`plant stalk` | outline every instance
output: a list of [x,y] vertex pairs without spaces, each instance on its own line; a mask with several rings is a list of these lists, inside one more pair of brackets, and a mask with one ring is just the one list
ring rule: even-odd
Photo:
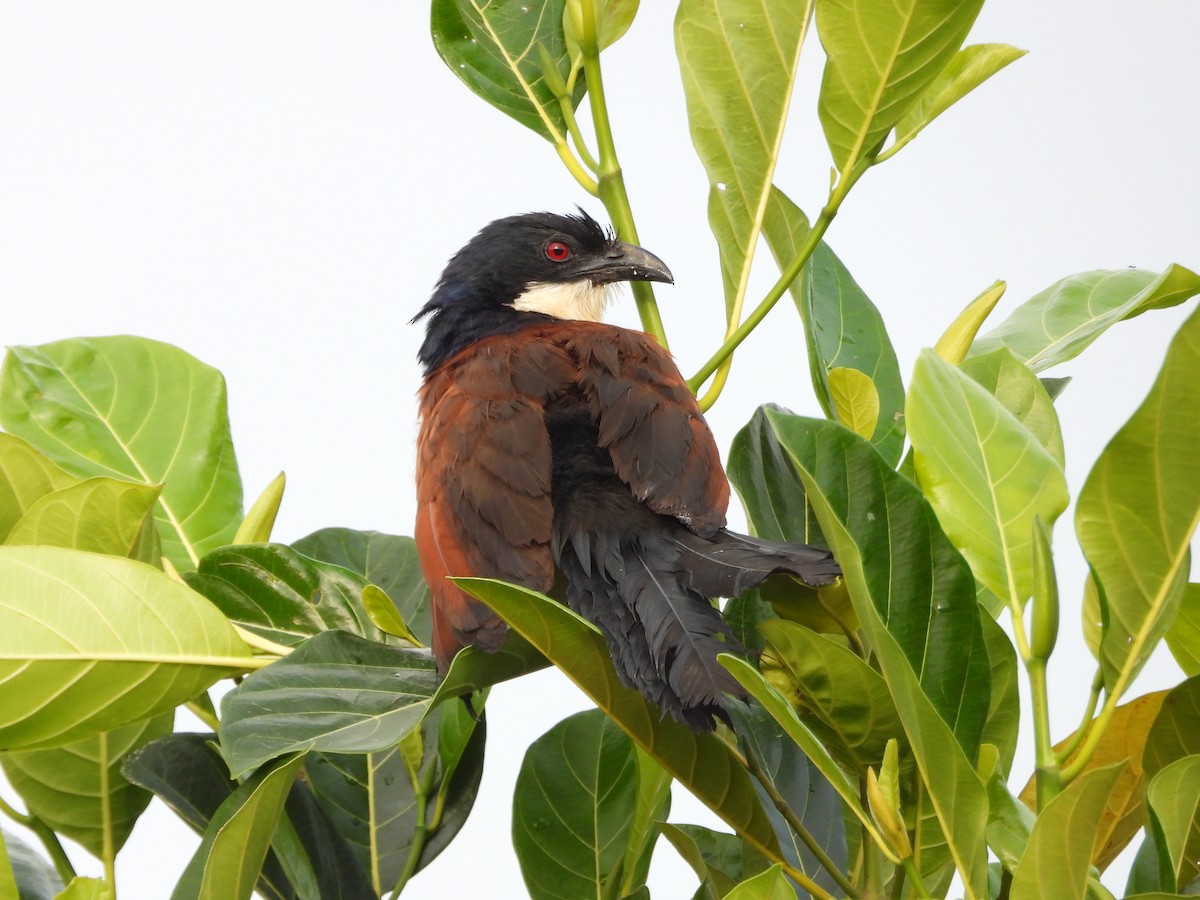
[[[580,42],[588,94],[598,152],[598,194],[619,237],[626,242],[638,244],[639,239],[615,146],[605,98],[596,28],[594,0],[582,0],[583,24]],[[631,287],[644,330],[655,338],[662,347],[667,348],[666,335],[651,284],[644,281],[633,281]]]
[[1093,718],[1100,694],[1103,688],[1103,676],[1102,671],[1098,666],[1093,680],[1088,701],[1081,724],[1069,741],[1057,754],[1058,761],[1063,764],[1078,749],[1093,725]]
[[1062,773],[1051,743],[1046,672],[1046,659],[1034,658],[1027,662],[1027,671],[1030,684],[1035,743],[1035,773],[1037,801],[1039,813],[1061,791],[1063,784]]

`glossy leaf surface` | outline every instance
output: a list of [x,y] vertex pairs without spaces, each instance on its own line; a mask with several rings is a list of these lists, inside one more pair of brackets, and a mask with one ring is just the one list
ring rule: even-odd
[[44,455],[19,438],[5,433],[0,433],[0,542],[4,541],[12,527],[35,502],[44,495],[70,486],[78,480],[60,469]]
[[204,553],[231,540],[243,515],[241,485],[229,430],[224,379],[220,373],[173,346],[141,338],[121,336],[61,341],[36,347],[11,347],[0,375],[0,425],[36,447],[65,470],[80,479],[98,475],[164,487],[155,513],[165,555],[180,571],[192,568]]
[[0,745],[11,749],[55,746],[151,717],[195,697],[219,679],[254,666],[250,654],[223,616],[199,595],[150,566],[129,560],[49,547],[0,547],[0,684]]

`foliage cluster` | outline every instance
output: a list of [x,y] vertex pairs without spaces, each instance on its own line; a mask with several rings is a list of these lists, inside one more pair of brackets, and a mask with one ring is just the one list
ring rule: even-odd
[[[482,710],[488,686],[553,662],[594,699],[599,709],[569,718],[530,745],[513,800],[514,844],[532,897],[640,897],[659,835],[696,870],[699,898],[944,896],[956,875],[967,898],[1113,896],[1101,877],[1124,846],[1142,840],[1126,894],[1168,898],[1195,887],[1200,846],[1200,585],[1189,582],[1191,543],[1200,512],[1200,314],[1194,311],[1176,334],[1144,403],[1113,437],[1077,494],[1075,530],[1091,573],[1084,587],[1084,633],[1097,661],[1089,700],[1072,735],[1053,745],[1046,670],[1061,624],[1050,530],[1069,502],[1055,398],[1068,380],[1041,374],[1072,359],[1112,325],[1200,294],[1200,276],[1182,267],[1085,272],[1052,284],[980,336],[1004,285],[991,286],[960,313],[904,380],[880,314],[823,238],[850,190],[961,98],[1022,54],[1007,45],[962,45],[983,0],[681,0],[675,33],[694,143],[709,176],[709,217],[720,251],[729,335],[690,383],[708,407],[719,397],[737,345],[789,291],[806,328],[810,376],[826,420],[760,407],[729,450],[729,472],[757,534],[831,546],[846,572],[842,583],[816,593],[786,580],[729,600],[725,615],[760,662],[723,658],[754,701],[732,706],[733,729],[693,735],[616,682],[603,642],[590,626],[548,598],[496,581],[462,580],[513,626],[497,655],[464,651],[440,683],[428,653],[428,600],[408,537],[327,528],[290,545],[269,542],[284,479],[274,481],[245,515],[221,375],[177,348],[134,337],[75,339],[8,351],[0,382],[0,761],[19,800],[0,808],[41,842],[49,861],[10,830],[0,840],[0,897],[115,898],[114,859],[153,794],[203,836],[171,897],[365,898],[396,894],[450,842],[470,811],[481,776],[486,728],[457,697]],[[450,67],[473,91],[547,140],[583,188],[602,199],[622,239],[638,240],[603,96],[601,50],[620,38],[637,12],[637,0],[433,0],[433,41]],[[827,202],[812,221],[777,187],[776,163],[800,54],[814,26],[827,59],[817,112],[835,165]],[[1029,682],[1037,772],[1019,796],[1011,789],[1021,672]],[[1187,677],[1173,690],[1128,698],[1135,676],[1164,640]],[[678,780],[729,826],[729,832],[667,821],[671,781]],[[751,310],[746,288],[761,238],[781,270],[777,285]],[[104,861],[106,879],[76,878],[60,835]],[[665,340],[649,284],[636,287],[644,327]],[[213,729],[207,734],[174,733],[174,712],[185,705]],[[216,710],[207,691],[225,678],[236,682]],[[587,98],[595,152],[577,122]]]

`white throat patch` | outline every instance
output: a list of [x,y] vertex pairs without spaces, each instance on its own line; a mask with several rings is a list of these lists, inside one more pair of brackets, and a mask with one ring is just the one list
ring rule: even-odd
[[519,311],[540,313],[562,319],[599,322],[610,298],[612,284],[595,284],[586,278],[577,281],[554,283],[536,283],[529,286],[511,305]]

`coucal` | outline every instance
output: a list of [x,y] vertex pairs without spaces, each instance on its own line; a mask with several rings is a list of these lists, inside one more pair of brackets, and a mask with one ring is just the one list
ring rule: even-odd
[[418,443],[416,546],[431,593],[434,653],[443,672],[458,649],[470,643],[491,652],[500,646],[507,627],[492,611],[447,580],[447,575],[496,578],[557,596],[603,631],[620,679],[671,715],[697,729],[712,729],[726,693],[741,694],[739,685],[716,660],[717,653],[737,649],[710,598],[734,596],[777,572],[788,572],[817,587],[834,581],[840,571],[827,551],[803,545],[763,541],[724,528],[730,491],[712,434],[674,362],[650,335],[599,322],[614,284],[628,280],[674,281],[664,262],[642,248],[618,240],[581,211],[579,216],[536,213],[501,219],[486,226],[449,261],[431,298],[414,319],[426,318],[426,335],[418,355],[425,369]]

